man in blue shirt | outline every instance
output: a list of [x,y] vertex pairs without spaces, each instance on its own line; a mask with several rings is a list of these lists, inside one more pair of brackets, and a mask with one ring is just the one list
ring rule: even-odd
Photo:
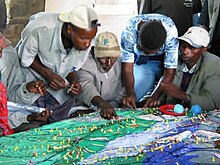
[[[178,48],[179,44],[177,38],[178,36],[177,29],[173,21],[169,17],[159,14],[142,14],[144,15],[139,15],[130,19],[128,26],[123,30],[121,37],[121,43],[122,55],[121,59],[122,63],[122,75],[127,94],[127,96],[122,99],[122,104],[126,107],[132,108],[136,108],[136,101],[140,101],[154,86],[157,79],[161,82],[166,83],[171,83],[173,79],[177,65],[178,57]],[[159,82],[157,87],[144,103],[143,107],[151,107],[157,103],[159,97],[163,92]],[[160,66],[163,62],[164,67]]]

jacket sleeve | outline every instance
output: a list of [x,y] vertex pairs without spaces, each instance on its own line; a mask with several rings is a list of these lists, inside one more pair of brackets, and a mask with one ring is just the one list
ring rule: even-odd
[[8,93],[8,96],[10,101],[26,105],[30,105],[33,104],[35,100],[40,94],[37,94],[29,92],[26,87],[26,83],[22,83],[24,84],[18,84],[14,86],[13,87]]
[[9,110],[8,118],[9,120],[9,126],[10,124],[11,128],[15,128],[19,126],[23,123],[29,123],[27,120],[27,116],[31,113],[29,112],[22,111],[10,112],[10,108]]
[[91,101],[93,98],[93,97],[97,96],[101,96],[100,93],[95,85],[95,83],[94,76],[88,71],[81,69],[77,72],[78,76],[78,80],[81,85],[82,88],[80,93],[81,94],[77,95],[77,99],[80,101],[81,101],[85,104],[89,106],[91,105]]
[[25,67],[29,67],[33,62],[35,58],[38,53],[38,42],[36,38],[37,38],[37,37],[33,35],[30,35],[26,37],[22,40],[22,42],[20,41],[17,46],[18,54],[18,55],[21,59],[21,65]]

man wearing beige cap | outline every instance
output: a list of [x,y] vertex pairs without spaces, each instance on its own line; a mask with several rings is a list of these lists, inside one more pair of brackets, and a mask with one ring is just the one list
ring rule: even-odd
[[121,77],[121,69],[120,56],[121,51],[119,45],[117,38],[113,33],[109,32],[103,32],[98,35],[95,41],[94,51],[90,52],[93,54],[89,56],[82,68],[77,72],[79,77],[79,81],[82,87],[81,91],[77,98],[82,102],[88,107],[95,106],[100,110],[100,116],[105,119],[109,119],[118,118],[118,117],[113,107],[118,107],[120,99],[125,95],[122,93],[126,91],[122,88]]
[[213,110],[220,105],[220,90],[219,86],[220,82],[220,59],[216,56],[206,51],[209,43],[210,39],[209,35],[207,31],[201,27],[190,27],[184,35],[178,38],[180,42],[180,46],[181,58],[177,68],[173,84],[162,84],[163,88],[167,95],[166,103],[173,104],[180,103],[187,107],[191,107],[192,105],[197,104],[201,106],[203,110]]
[[[28,68],[24,73],[26,81],[44,80],[44,82],[48,87],[45,95],[35,94],[32,98],[31,104],[37,106],[50,108],[56,105],[61,105],[72,97],[72,95],[78,94],[80,90],[80,85],[75,76],[75,71],[79,70],[85,62],[90,50],[92,41],[97,32],[98,20],[97,14],[93,9],[86,6],[77,6],[70,12],[58,14],[56,13],[38,13],[30,17],[29,22],[22,32],[21,35],[21,39],[17,45],[16,48],[22,67]],[[28,94],[28,91],[24,92]]]

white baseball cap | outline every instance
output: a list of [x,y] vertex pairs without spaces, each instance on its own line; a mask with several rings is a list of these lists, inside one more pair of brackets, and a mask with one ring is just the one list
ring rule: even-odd
[[182,40],[186,42],[192,46],[196,48],[207,47],[210,41],[210,37],[208,32],[204,28],[197,26],[192,26],[194,27],[190,27],[184,35],[180,37],[177,38],[180,40]]
[[84,5],[79,5],[81,6],[78,6],[69,12],[65,13],[60,13],[59,18],[62,22],[65,22],[70,23],[79,28],[84,29],[89,29],[99,25],[97,22],[98,22],[98,18],[97,14],[93,9],[89,7]]

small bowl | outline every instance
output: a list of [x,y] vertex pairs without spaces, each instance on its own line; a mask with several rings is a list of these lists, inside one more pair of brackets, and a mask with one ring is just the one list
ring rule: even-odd
[[174,106],[176,105],[171,104],[167,104],[165,105],[160,106],[160,108],[159,108],[162,113],[165,114],[173,116],[183,116],[187,113],[186,112],[185,108],[183,113],[175,113],[174,110]]

